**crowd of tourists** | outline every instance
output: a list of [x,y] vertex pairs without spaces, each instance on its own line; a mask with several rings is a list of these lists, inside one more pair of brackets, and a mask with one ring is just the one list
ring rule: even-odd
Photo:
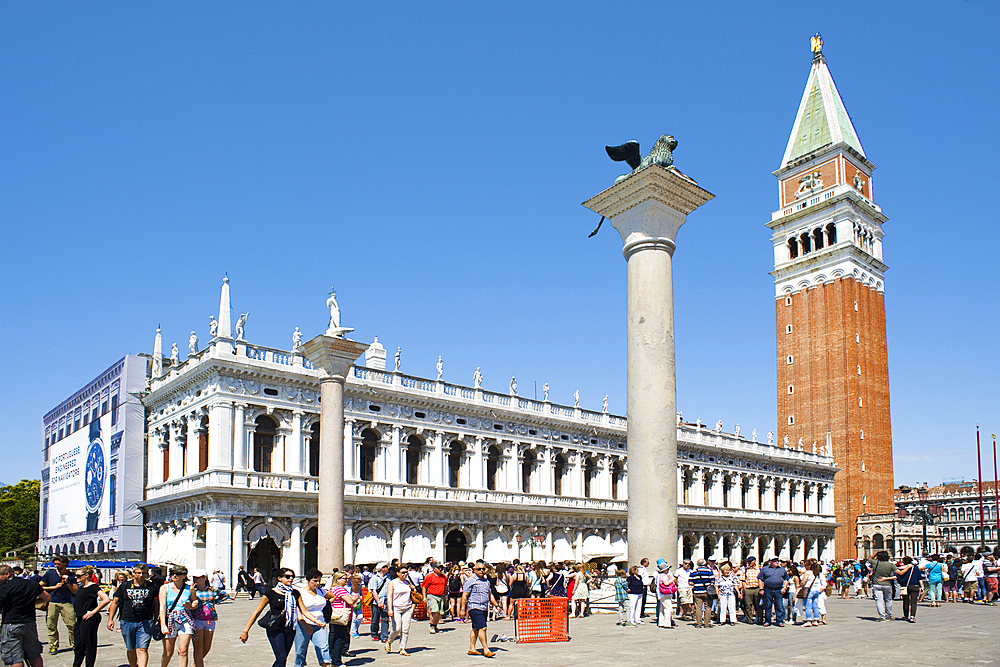
[[[647,558],[630,567],[613,563],[605,567],[571,562],[489,563],[482,560],[443,565],[431,558],[417,565],[386,560],[370,568],[349,565],[328,575],[314,568],[299,579],[291,569],[279,568],[266,577],[258,570],[238,569],[235,594],[260,599],[239,637],[245,644],[255,624],[263,630],[274,655],[273,667],[285,666],[293,649],[295,666],[305,666],[312,651],[321,667],[340,665],[351,656],[351,642],[366,636],[388,653],[409,656],[410,627],[417,606],[424,605],[431,635],[444,623],[469,624],[469,654],[491,658],[486,624],[494,620],[516,618],[519,598],[564,598],[570,619],[590,614],[591,599],[614,599],[620,627],[633,628],[645,624],[646,610],[652,608],[650,626],[669,629],[684,620],[698,629],[746,623],[767,626],[819,627],[827,623],[826,599],[833,595],[874,600],[877,621],[893,621],[893,600],[901,599],[901,619],[915,624],[918,601],[938,608],[943,603],[996,604],[1000,575],[1000,553],[893,558],[882,550],[871,559],[822,562],[812,559],[794,562],[773,557],[759,565],[753,556],[738,564],[726,559],[683,560],[676,568],[661,557],[653,566]],[[223,573],[172,565],[166,579],[143,563],[117,573],[106,586],[90,565],[70,572],[67,557],[56,556],[52,568],[39,576],[0,564],[0,657],[6,665],[41,667],[42,651],[36,628],[36,609],[45,609],[50,654],[59,652],[59,621],[65,624],[76,667],[94,667],[103,612],[107,612],[106,629],[121,633],[130,667],[147,667],[152,641],[161,642],[160,665],[168,667],[176,654],[179,667],[203,667],[213,643],[219,604],[230,599]]]

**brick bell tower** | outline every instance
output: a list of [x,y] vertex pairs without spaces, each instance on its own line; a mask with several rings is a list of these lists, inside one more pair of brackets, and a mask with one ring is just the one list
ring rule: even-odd
[[883,224],[887,219],[873,199],[872,174],[875,165],[868,160],[823,56],[821,36],[812,37],[813,63],[780,168],[773,173],[779,180],[779,207],[770,220],[775,266],[777,358],[777,419],[779,444],[808,451],[831,446],[835,464],[839,467],[834,486],[834,507],[839,527],[836,531],[836,558],[855,557],[856,518],[863,514],[894,512],[893,471],[884,297]]

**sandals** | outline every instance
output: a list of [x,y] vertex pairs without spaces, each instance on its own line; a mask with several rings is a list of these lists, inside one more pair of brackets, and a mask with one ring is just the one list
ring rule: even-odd
[[476,650],[469,650],[467,654],[473,656],[479,656],[483,655],[480,651]]

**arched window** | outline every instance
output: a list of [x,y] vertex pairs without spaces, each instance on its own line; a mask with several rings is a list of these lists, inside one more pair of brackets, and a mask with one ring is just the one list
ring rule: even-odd
[[553,461],[553,467],[554,481],[553,488],[554,494],[558,496],[563,494],[563,484],[567,468],[566,465],[566,460],[562,454],[557,454]]
[[798,254],[798,242],[795,237],[788,239],[787,246],[788,247],[789,259],[793,259],[797,258]]
[[966,530],[963,526],[958,529],[959,531],[959,536],[958,540],[963,542],[966,541]]
[[811,250],[811,241],[810,236],[808,232],[805,232],[800,235],[799,240],[801,248],[802,255],[809,253]]
[[876,550],[884,550],[884,536],[880,533],[876,533],[873,537],[873,548]]
[[957,521],[957,509],[953,507],[954,508],[951,508],[949,513],[950,519],[950,521],[954,522]]
[[360,478],[364,481],[374,481],[375,473],[375,462],[377,454],[378,443],[381,438],[379,433],[372,429],[366,429],[362,431],[362,442],[360,448],[359,466],[360,468]]
[[309,441],[309,475],[319,477],[320,436],[320,422],[315,422],[311,428],[311,433]]
[[526,451],[523,456],[521,467],[521,489],[523,493],[531,493],[531,474],[536,460],[534,453],[530,451]]
[[619,500],[619,487],[622,476],[622,469],[619,462],[615,462],[611,468],[611,497],[615,500]]
[[833,223],[831,223],[826,226],[827,246],[831,246],[837,243],[837,236],[836,225]]
[[500,467],[501,453],[498,447],[494,445],[488,448],[486,464],[486,481],[487,489],[493,491],[497,490],[497,480]]
[[206,416],[200,420],[200,427],[198,431],[199,449],[199,472],[203,472],[207,470],[209,463],[209,418]]
[[272,455],[275,435],[277,428],[275,423],[268,415],[262,415],[255,420],[255,430],[253,438],[253,467],[256,472],[272,472]]
[[459,488],[460,484],[460,472],[462,459],[465,447],[463,443],[458,441],[453,441],[449,448],[448,459],[449,486],[452,488]]
[[818,250],[824,248],[824,234],[822,228],[818,228],[813,231],[812,237],[814,250]]
[[965,508],[963,507],[964,508],[959,508],[958,513],[958,520],[961,521],[965,521],[966,517]]
[[423,447],[423,443],[419,437],[415,435],[410,435],[407,440],[406,455],[406,484],[419,484],[419,475],[421,454]]
[[584,463],[584,497],[591,498],[593,490],[593,483],[596,477],[597,471],[597,466],[595,458],[587,458]]

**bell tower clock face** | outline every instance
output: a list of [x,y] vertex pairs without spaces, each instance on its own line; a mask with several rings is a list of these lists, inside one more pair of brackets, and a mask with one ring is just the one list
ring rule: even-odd
[[86,457],[84,483],[85,497],[88,515],[87,520],[87,530],[95,530],[97,526],[97,521],[105,487],[106,469],[106,464],[99,422],[92,422],[90,434],[91,440]]

